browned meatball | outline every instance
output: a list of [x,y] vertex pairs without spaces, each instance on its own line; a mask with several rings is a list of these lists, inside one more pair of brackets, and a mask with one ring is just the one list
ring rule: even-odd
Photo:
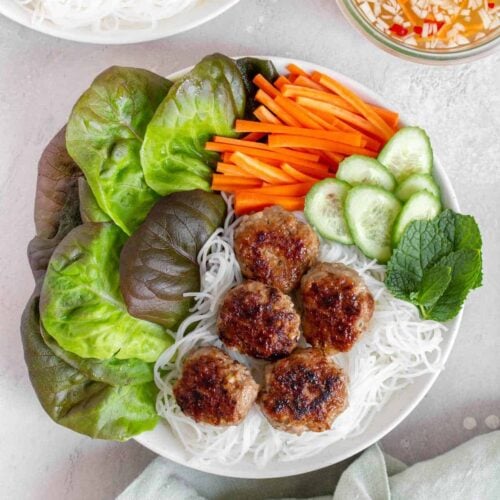
[[215,347],[202,347],[189,354],[184,361],[182,375],[174,385],[173,390],[175,398],[182,411],[197,422],[220,426],[236,425],[244,419],[256,399],[259,387],[246,367],[230,358],[226,353]]
[[321,263],[313,267],[301,280],[302,325],[305,338],[313,347],[321,347],[329,351],[348,352],[364,331],[373,314],[374,306],[374,299],[362,279],[356,271],[340,263]]
[[247,281],[233,288],[225,297],[220,309],[217,325],[219,336],[226,346],[253,357],[268,360],[273,360],[289,355],[297,345],[300,334],[300,317],[296,312],[292,300],[277,289],[256,281]]
[[319,240],[312,228],[308,225],[300,221],[292,214],[277,205],[251,215],[242,217],[242,221],[235,230],[234,247],[237,258],[244,276],[275,287],[286,293],[297,287],[303,274],[316,260],[319,249]]
[[266,367],[265,386],[259,400],[262,411],[273,426],[284,431],[299,434],[308,430],[316,432],[321,432],[330,429],[334,419],[347,407],[347,382],[342,370],[320,349],[298,349],[289,357],[278,361]]

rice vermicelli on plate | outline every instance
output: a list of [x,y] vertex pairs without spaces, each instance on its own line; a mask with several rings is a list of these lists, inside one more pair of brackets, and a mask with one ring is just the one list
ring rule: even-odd
[[149,29],[153,28],[158,21],[169,18],[195,4],[199,0],[14,0],[31,14],[34,26],[47,20],[58,26],[69,29],[89,27],[94,31],[114,31],[127,27]]

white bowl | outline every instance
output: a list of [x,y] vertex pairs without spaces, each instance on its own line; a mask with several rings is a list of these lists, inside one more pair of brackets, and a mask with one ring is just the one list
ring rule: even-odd
[[123,44],[136,43],[154,40],[174,35],[191,29],[211,20],[224,12],[240,1],[238,0],[199,0],[192,6],[170,18],[158,22],[153,29],[136,29],[132,28],[109,32],[96,32],[89,28],[65,29],[49,21],[45,21],[40,24],[33,24],[29,13],[12,0],[0,0],[0,13],[14,21],[34,30],[60,38],[80,42],[102,44]]
[[[206,472],[224,476],[258,479],[291,476],[316,470],[331,465],[354,455],[381,439],[409,415],[430,389],[440,373],[435,373],[420,376],[411,384],[395,393],[388,402],[375,416],[366,430],[357,436],[337,442],[316,455],[311,457],[294,461],[268,463],[265,468],[259,468],[250,460],[245,460],[233,465],[213,463],[206,465],[191,465],[189,461],[190,457],[180,442],[169,429],[168,424],[163,421],[152,431],[136,436],[136,441],[158,454],[176,462]],[[385,100],[361,84],[337,72],[315,64],[298,60],[273,57],[255,56],[272,60],[280,73],[286,72],[286,65],[293,61],[307,71],[316,70],[326,73],[352,89],[363,98],[379,106],[390,107]],[[459,210],[458,201],[448,178],[439,161],[435,158],[434,174],[441,187],[444,205],[456,211]],[[462,312],[455,319],[447,324],[448,328],[441,344],[444,362],[446,361],[455,341],[462,317]],[[175,80],[187,72],[191,68],[187,68],[166,77]]]

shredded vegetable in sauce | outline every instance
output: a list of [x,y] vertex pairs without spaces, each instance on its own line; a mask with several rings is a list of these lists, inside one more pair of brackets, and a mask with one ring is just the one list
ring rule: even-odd
[[479,40],[500,28],[500,15],[499,0],[492,1],[488,0],[354,0],[365,17],[380,31],[410,46],[427,49],[446,49],[466,45]]
[[193,5],[198,0],[14,0],[31,14],[33,24],[38,25],[48,20],[58,26],[69,29],[78,28],[88,28],[98,32],[110,32],[125,28],[140,28],[144,29],[153,28],[156,22],[173,16]]

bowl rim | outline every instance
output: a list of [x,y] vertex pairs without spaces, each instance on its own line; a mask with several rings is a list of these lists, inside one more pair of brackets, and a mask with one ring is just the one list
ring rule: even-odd
[[[159,455],[185,466],[196,470],[221,476],[238,478],[259,479],[286,477],[310,472],[324,468],[351,457],[367,448],[378,441],[402,422],[415,408],[429,391],[445,365],[455,342],[462,319],[463,313],[463,308],[457,316],[447,324],[448,330],[441,344],[443,367],[438,371],[422,376],[415,380],[424,381],[419,389],[411,399],[410,403],[406,405],[375,433],[351,448],[332,457],[329,453],[337,443],[331,445],[318,454],[304,459],[281,463],[286,465],[286,471],[273,470],[273,461],[265,468],[260,469],[245,462],[242,467],[241,462],[235,466],[217,463],[204,464],[196,463],[189,463],[188,459],[181,454],[176,454],[159,444],[154,430],[139,435],[134,438],[137,442]],[[293,62],[306,70],[315,69],[325,73],[360,92],[374,103],[387,107],[387,101],[371,90],[355,80],[333,70],[317,64],[296,59],[271,56],[253,55],[241,57],[254,57],[271,60],[280,69]],[[443,196],[449,207],[457,211],[460,209],[457,197],[450,181],[438,158],[434,157],[434,172],[440,184]],[[167,78],[174,80],[180,78],[194,66],[190,66],[167,76]],[[410,384],[391,396],[388,405],[399,393],[413,386]],[[161,421],[157,427],[168,428],[168,424]],[[370,425],[360,436],[369,433]]]
[[[64,29],[48,21],[44,21],[39,25],[32,25],[29,14],[11,0],[0,0],[0,14],[17,23],[28,28],[53,37],[81,43],[115,45],[132,44],[152,41],[182,33],[208,22],[219,16],[237,4],[241,0],[204,0],[193,5],[189,8],[180,12],[169,18],[159,21],[156,27],[150,30],[144,29],[126,29],[108,33],[93,32],[87,28],[71,29]],[[200,12],[192,19],[173,27],[169,24],[185,15],[196,11]]]
[[389,53],[414,62],[418,62],[428,64],[458,64],[483,57],[491,53],[500,46],[500,28],[485,37],[483,41],[474,46],[470,44],[446,50],[421,49],[404,44],[382,32],[372,25],[359,10],[352,0],[335,0],[338,6],[343,15],[350,24],[359,32],[380,48]]

